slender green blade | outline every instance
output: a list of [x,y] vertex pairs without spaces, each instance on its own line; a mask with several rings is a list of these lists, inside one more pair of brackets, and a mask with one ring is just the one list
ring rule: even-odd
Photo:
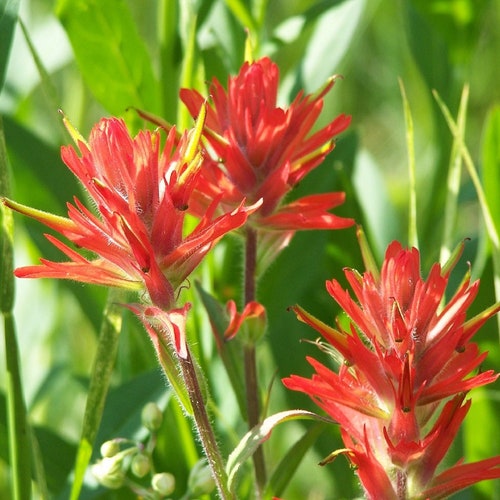
[[226,469],[228,476],[228,486],[231,491],[234,491],[237,474],[244,462],[260,447],[263,442],[267,440],[275,427],[280,424],[291,420],[304,419],[333,423],[330,419],[323,417],[311,412],[303,410],[291,410],[277,413],[266,418],[263,422],[256,426],[247,433],[229,456],[227,462]]
[[414,128],[412,115],[410,106],[402,80],[399,80],[401,94],[402,96],[405,120],[406,137],[408,160],[409,184],[409,213],[408,236],[408,241],[409,245],[418,248],[417,213],[416,186],[415,148],[414,143]]
[[[31,432],[28,424],[26,408],[24,401],[19,359],[19,349],[17,341],[15,323],[12,311],[14,300],[13,256],[13,224],[12,215],[1,202],[0,205],[0,306],[3,316],[3,323],[5,340],[5,354],[8,434],[10,462],[12,470],[12,494],[14,500],[23,500],[31,498]],[[3,123],[0,117],[0,195],[9,195],[9,181],[7,157],[3,129]]]
[[456,243],[453,239],[458,209],[458,198],[460,185],[462,165],[462,156],[460,144],[464,141],[467,105],[469,92],[468,87],[464,87],[457,118],[457,137],[454,139],[451,152],[450,163],[447,182],[447,190],[445,210],[445,222],[443,238],[440,254],[440,262],[443,264],[448,260],[452,253],[452,249]]
[[77,500],[83,484],[84,475],[91,458],[95,439],[100,425],[104,407],[118,348],[119,334],[121,329],[123,308],[119,304],[122,291],[111,289],[108,296],[108,300],[104,314],[97,350],[94,361],[85,412],[82,433],[78,449],[75,468],[75,476],[71,493],[71,500]]
[[0,0],[0,90],[3,86],[8,60],[15,26],[17,19],[17,14],[19,6],[19,0]]
[[279,496],[283,493],[307,451],[311,449],[316,440],[324,430],[327,423],[319,422],[309,428],[305,433],[288,451],[281,460],[271,476],[266,492],[265,497],[270,498],[273,496]]

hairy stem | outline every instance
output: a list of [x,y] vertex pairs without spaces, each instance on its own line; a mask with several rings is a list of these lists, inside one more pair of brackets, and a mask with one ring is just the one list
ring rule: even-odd
[[201,442],[215,481],[221,500],[229,500],[234,498],[228,488],[227,476],[223,462],[208,415],[193,361],[189,348],[187,348],[187,354],[186,358],[179,357],[179,361],[189,397],[192,405],[194,417]]

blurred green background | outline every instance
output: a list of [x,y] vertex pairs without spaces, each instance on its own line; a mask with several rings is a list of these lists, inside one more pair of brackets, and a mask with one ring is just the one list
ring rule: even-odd
[[[132,130],[145,125],[130,107],[150,111],[184,127],[192,123],[177,96],[180,86],[196,87],[206,94],[207,82],[215,76],[223,83],[243,62],[247,29],[257,57],[269,54],[281,69],[280,101],[289,104],[300,89],[313,93],[333,74],[344,75],[327,97],[319,126],[341,112],[352,115],[352,126],[339,138],[335,151],[291,195],[324,191],[345,190],[348,200],[336,213],[353,217],[364,227],[379,262],[391,239],[408,245],[410,184],[405,117],[399,80],[403,83],[414,123],[417,225],[424,274],[439,257],[442,244],[452,248],[465,238],[471,239],[453,277],[452,289],[471,265],[473,278],[482,278],[480,293],[473,307],[476,313],[495,302],[494,279],[500,277],[473,183],[463,167],[451,222],[445,215],[453,137],[431,91],[436,90],[456,118],[464,85],[470,88],[464,137],[482,182],[496,229],[500,231],[500,0],[350,0],[340,1],[270,0],[127,0],[1,0],[0,5],[0,106],[11,172],[11,197],[19,202],[64,215],[66,203],[81,189],[59,159],[59,146],[71,142],[61,123],[60,108],[85,137],[98,119],[112,114],[124,117]],[[64,282],[17,280],[15,310],[26,404],[41,447],[51,498],[67,498],[76,447],[79,439],[88,384],[105,297],[104,290]],[[310,375],[305,355],[321,356],[316,347],[300,340],[315,340],[315,334],[285,309],[296,302],[327,322],[339,312],[325,290],[324,281],[334,277],[343,282],[342,267],[362,268],[354,227],[345,231],[299,233],[260,282],[258,297],[268,307],[269,333],[259,352],[259,367],[265,387],[276,376],[272,392],[270,413],[294,407],[315,409],[305,396],[284,391],[278,379],[292,373]],[[126,312],[112,384],[97,443],[116,436],[142,438],[139,416],[143,404],[154,399],[167,410],[156,451],[157,468],[175,473],[179,486],[173,498],[179,498],[198,450],[165,387],[148,339],[134,319]],[[282,496],[288,499],[351,499],[361,496],[354,475],[342,458],[321,469],[316,463],[341,444],[336,428],[328,428],[305,457]],[[498,383],[473,394],[474,404],[448,463],[464,456],[467,462],[500,454],[499,426],[500,396]],[[221,435],[244,434],[211,340],[210,326],[200,307],[192,320],[202,366],[207,369],[208,384],[222,416]],[[231,238],[215,250],[200,271],[200,279],[223,301],[240,292],[241,283],[241,250]],[[58,260],[57,252],[43,239],[43,227],[15,216],[15,265],[36,262],[40,255]],[[288,423],[276,429],[265,448],[270,465],[276,464],[310,424]],[[484,367],[500,370],[498,322],[492,319],[478,335],[482,348],[491,351]],[[0,411],[0,498],[9,498],[5,410]],[[500,482],[483,483],[455,497],[462,499],[500,499]],[[96,487],[88,478],[82,498],[128,498],[126,491],[112,492]],[[5,382],[0,373],[0,407],[5,406]],[[182,445],[194,450],[184,458],[178,451]],[[15,20],[17,10],[25,29]]]

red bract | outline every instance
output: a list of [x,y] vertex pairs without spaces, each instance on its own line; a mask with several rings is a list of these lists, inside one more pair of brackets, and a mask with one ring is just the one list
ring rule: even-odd
[[470,406],[465,397],[469,390],[495,381],[499,375],[490,370],[478,373],[477,369],[487,356],[470,340],[487,319],[500,310],[500,304],[496,304],[470,320],[466,320],[466,314],[477,293],[478,282],[471,283],[467,276],[450,300],[444,305],[444,295],[455,260],[443,268],[438,263],[433,266],[426,280],[421,277],[419,251],[403,249],[397,241],[388,247],[380,275],[375,269],[362,275],[351,269],[344,270],[346,277],[354,292],[356,301],[334,280],[326,282],[327,289],[351,320],[350,328],[330,327],[315,318],[298,306],[292,307],[299,319],[314,327],[329,343],[340,366],[337,374],[314,359],[308,358],[316,373],[309,379],[293,375],[283,381],[288,388],[306,393],[339,424],[346,449],[335,453],[345,453],[355,466],[368,498],[442,498],[484,479],[500,478],[500,456],[465,466],[461,463],[436,475],[436,470],[449,448]]
[[[321,163],[334,146],[334,138],[348,127],[351,118],[342,114],[319,131],[312,133],[312,129],[322,109],[324,96],[333,86],[335,78],[331,79],[323,89],[315,95],[304,95],[301,91],[288,108],[278,107],[277,102],[279,75],[278,67],[266,57],[252,63],[245,62],[237,76],[229,78],[227,92],[215,78],[209,91],[213,104],[208,107],[205,134],[213,161],[206,161],[196,186],[202,196],[196,200],[201,204],[190,207],[199,214],[214,197],[223,196],[223,206],[236,207],[244,198],[253,203],[262,198],[264,204],[250,219],[258,227],[288,232],[301,229],[335,229],[353,225],[353,220],[332,215],[328,210],[343,203],[345,193],[332,193],[306,197],[289,204],[282,202],[285,195],[309,172]],[[182,89],[180,95],[192,115],[197,116],[205,101],[204,97],[195,90]]]
[[[160,133],[142,130],[132,139],[123,121],[115,118],[101,120],[92,130],[88,144],[69,126],[78,141],[81,156],[71,147],[62,147],[62,159],[82,183],[91,198],[95,213],[87,208],[75,197],[74,204],[68,204],[68,219],[26,207],[9,200],[3,200],[6,205],[43,223],[66,238],[76,246],[76,251],[50,234],[46,237],[70,259],[66,262],[52,262],[41,258],[41,265],[16,269],[15,276],[37,278],[45,277],[71,279],[83,282],[141,290],[146,289],[153,303],[167,309],[175,304],[175,291],[220,237],[243,224],[252,208],[235,207],[231,212],[214,217],[219,200],[215,198],[201,215],[201,220],[190,234],[183,234],[184,222],[202,160],[198,145],[203,121],[201,116],[195,129],[185,134],[177,142],[175,129],[171,130],[162,148]],[[80,249],[88,250],[98,257],[91,259],[82,254]]]

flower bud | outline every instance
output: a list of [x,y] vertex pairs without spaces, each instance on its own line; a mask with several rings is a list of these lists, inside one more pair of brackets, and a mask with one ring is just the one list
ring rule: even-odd
[[212,475],[212,472],[206,460],[207,459],[200,459],[190,471],[188,482],[188,488],[191,496],[196,498],[202,495],[211,493],[215,487],[215,481]]
[[238,333],[243,343],[250,345],[254,345],[262,338],[265,333],[267,325],[267,318],[266,311],[263,305],[254,301],[247,303],[243,309],[242,313],[238,313],[235,302],[231,299],[226,305],[226,310],[229,320],[224,336],[226,340],[231,340]]
[[169,473],[164,472],[162,473],[158,473],[153,475],[151,483],[153,490],[161,495],[165,496],[171,494],[175,489],[175,477]]
[[151,462],[149,457],[143,453],[139,453],[134,456],[131,463],[131,471],[136,477],[141,478],[145,476],[149,472],[151,468]]
[[92,473],[100,484],[110,489],[118,489],[124,484],[125,474],[122,467],[122,457],[105,457],[92,466]]
[[118,453],[119,453],[120,449],[120,447],[119,443],[115,440],[110,440],[103,443],[100,448],[100,452],[102,457],[108,457],[106,458],[112,457]]
[[148,430],[153,431],[158,430],[161,425],[163,419],[163,415],[160,409],[157,404],[153,402],[148,402],[143,408],[141,415],[141,419],[142,423]]

